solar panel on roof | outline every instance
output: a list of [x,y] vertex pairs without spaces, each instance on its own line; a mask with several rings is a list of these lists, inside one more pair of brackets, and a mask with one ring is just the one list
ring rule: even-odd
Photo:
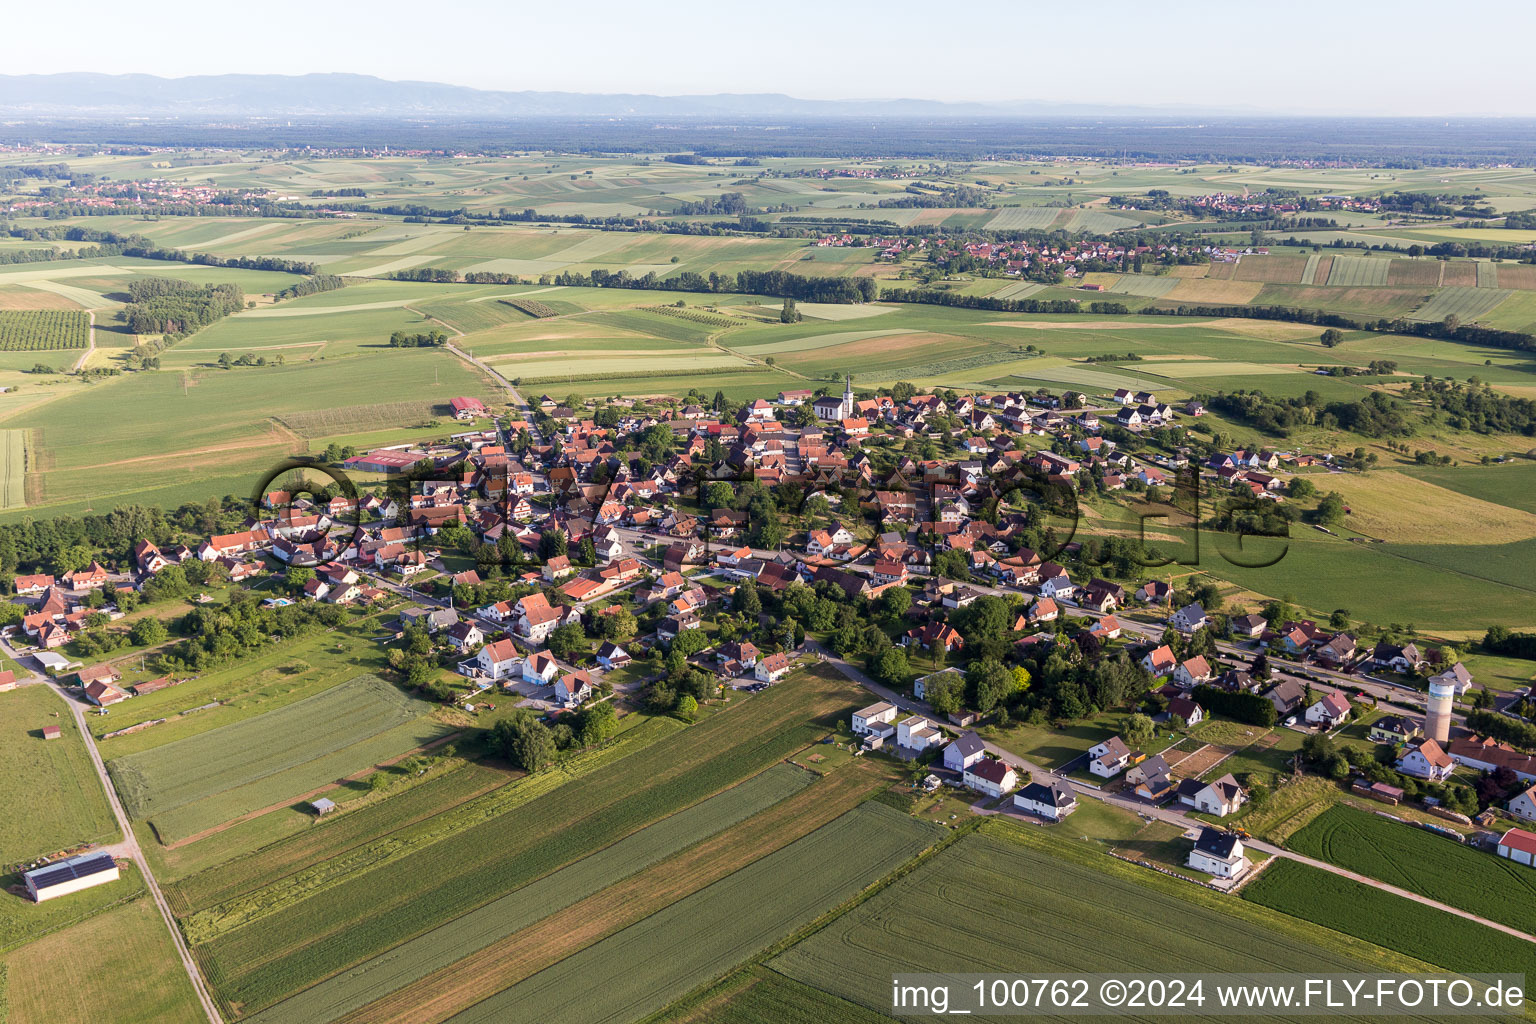
[[115,866],[115,860],[108,854],[102,854],[73,859],[27,872],[24,876],[37,890],[110,870]]

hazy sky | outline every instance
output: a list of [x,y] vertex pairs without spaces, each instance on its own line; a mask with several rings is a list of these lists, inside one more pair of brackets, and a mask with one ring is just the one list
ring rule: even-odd
[[1536,115],[1528,52],[1536,19],[1534,0],[1489,0],[1466,7],[1422,0],[1108,0],[1078,4],[1024,0],[971,0],[965,3],[851,0],[669,0],[665,2],[468,0],[438,4],[385,0],[356,4],[279,0],[253,5],[161,0],[138,5],[82,0],[62,8],[32,2],[8,10],[1,73],[140,72],[176,77],[193,74],[351,72],[490,88],[642,93],[779,92],[806,98],[926,98],[948,100],[1032,100],[1141,105],[1184,104],[1319,113]]

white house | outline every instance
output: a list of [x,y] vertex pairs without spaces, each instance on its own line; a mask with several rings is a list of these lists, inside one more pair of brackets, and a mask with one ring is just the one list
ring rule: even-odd
[[1173,679],[1178,685],[1187,689],[1207,683],[1213,678],[1213,673],[1206,659],[1202,656],[1197,656],[1180,663],[1174,672]]
[[913,690],[915,697],[919,700],[926,700],[930,681],[937,680],[946,680],[951,676],[963,678],[964,673],[960,668],[951,667],[917,678],[913,684]]
[[521,667],[521,660],[511,639],[503,639],[486,645],[477,653],[474,664],[483,674],[494,680],[509,678],[518,672]]
[[1340,694],[1331,692],[1325,694],[1305,710],[1304,718],[1307,723],[1332,728],[1340,724],[1347,717],[1350,707],[1349,700]]
[[853,713],[851,725],[854,735],[862,735],[869,732],[871,725],[879,723],[889,723],[893,721],[898,711],[895,706],[887,702],[878,702]]
[[567,707],[575,706],[591,696],[592,689],[590,675],[584,670],[579,670],[560,677],[554,688],[554,700]]
[[964,771],[985,757],[985,747],[979,736],[973,730],[966,730],[945,747],[943,758],[944,766],[954,771]]
[[1462,663],[1458,662],[1449,668],[1429,678],[1430,686],[1440,685],[1453,687],[1457,696],[1465,695],[1473,681],[1473,677]]
[[921,716],[912,716],[897,724],[896,735],[898,745],[912,750],[921,751],[942,740],[942,733],[934,723]]
[[1039,595],[1044,598],[1064,600],[1070,600],[1078,589],[1066,574],[1062,574],[1047,580],[1039,587]]
[[1242,876],[1250,867],[1241,841],[1237,834],[1206,826],[1201,832],[1187,861],[1189,867],[1220,878],[1236,879]]
[[1208,618],[1203,608],[1196,602],[1176,611],[1169,622],[1182,632],[1193,632],[1207,625]]
[[1182,780],[1178,788],[1178,797],[1180,802],[1201,812],[1220,817],[1235,812],[1247,799],[1247,795],[1234,776],[1229,773],[1208,784],[1192,779]]
[[524,680],[531,683],[548,684],[559,674],[559,668],[553,655],[546,651],[540,651],[527,658],[523,663],[522,673]]
[[1091,747],[1088,752],[1090,773],[1103,778],[1111,778],[1120,773],[1128,765],[1130,754],[1122,739],[1117,735]]
[[1536,821],[1536,785],[1520,793],[1508,802],[1508,810],[1515,816],[1528,821]]
[[791,670],[791,665],[788,655],[783,652],[767,656],[758,661],[753,670],[755,678],[762,682],[769,683],[775,682]]
[[1168,646],[1162,645],[1153,650],[1143,657],[1140,664],[1155,676],[1162,676],[1174,671],[1178,663],[1176,658]]
[[1048,785],[1032,781],[1014,794],[1013,803],[1016,809],[1053,821],[1060,821],[1078,808],[1075,793],[1066,783],[1053,779]]
[[1397,758],[1396,769],[1401,773],[1432,781],[1442,781],[1450,777],[1455,767],[1455,762],[1439,745],[1434,739],[1426,739]]
[[962,778],[963,784],[968,788],[994,798],[1000,797],[1013,790],[1017,784],[1017,776],[1015,770],[1004,762],[998,759],[983,757],[965,769]]

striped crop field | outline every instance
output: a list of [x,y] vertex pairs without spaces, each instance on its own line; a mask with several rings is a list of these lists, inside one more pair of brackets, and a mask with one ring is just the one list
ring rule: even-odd
[[245,1019],[260,1024],[325,1024],[500,940],[631,875],[661,862],[794,794],[814,781],[814,774],[787,764],[781,764],[684,810],[656,822],[596,852],[447,923]]
[[18,428],[0,431],[0,481],[0,508],[18,508],[25,506],[25,447],[26,431]]
[[1010,822],[988,821],[979,834],[964,837],[822,929],[767,962],[767,968],[833,996],[889,1013],[893,964],[921,964],[926,971],[962,973],[1037,973],[1205,971],[1318,971],[1403,970],[1410,962],[1375,946],[1112,859],[1095,850],[1039,830],[1024,831]]
[[1235,264],[1230,277],[1235,280],[1282,284],[1300,283],[1307,260],[1300,257],[1259,255],[1255,256],[1244,256]]
[[109,770],[130,817],[153,820],[163,836],[182,837],[309,790],[445,735],[452,728],[426,717],[435,705],[408,696],[397,687],[374,676],[363,676],[262,715],[107,762]]
[[942,838],[943,830],[881,804],[865,803],[814,832],[453,1017],[453,1024],[563,1024],[642,1019],[698,986],[726,972],[860,892]]
[[1317,272],[1319,263],[1322,258],[1320,254],[1315,253],[1308,256],[1306,264],[1303,271],[1300,283],[1306,285],[1311,285],[1315,283],[1315,276]]
[[1477,287],[1488,289],[1498,288],[1498,274],[1499,268],[1496,264],[1486,261],[1480,261],[1476,263],[1477,271]]
[[1142,275],[1127,275],[1122,277],[1109,288],[1110,292],[1148,297],[1160,297],[1166,295],[1181,283],[1181,279],[1167,275],[1162,276]]
[[1513,293],[1507,290],[1480,287],[1451,287],[1437,290],[1430,300],[1410,314],[1411,319],[1427,321],[1440,321],[1451,315],[1455,315],[1464,323],[1472,322],[1488,314]]
[[1327,285],[1342,287],[1383,287],[1387,285],[1392,261],[1384,259],[1347,255],[1335,255],[1327,281]]
[[1006,207],[998,211],[986,224],[987,230],[1012,230],[1045,229],[1051,227],[1060,212],[1055,208],[1020,206],[1016,207]]
[[1026,298],[1044,289],[1045,285],[1036,282],[1021,280],[1008,284],[990,295],[991,298],[1010,299],[1021,299]]

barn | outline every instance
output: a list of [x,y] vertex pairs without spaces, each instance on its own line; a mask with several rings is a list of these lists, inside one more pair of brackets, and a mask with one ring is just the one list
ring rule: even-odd
[[1498,841],[1497,852],[1500,856],[1528,866],[1536,866],[1536,834],[1517,828],[1510,828]]
[[35,901],[39,902],[117,880],[119,876],[119,869],[113,857],[106,852],[94,852],[76,856],[26,872],[23,877],[28,892]]

